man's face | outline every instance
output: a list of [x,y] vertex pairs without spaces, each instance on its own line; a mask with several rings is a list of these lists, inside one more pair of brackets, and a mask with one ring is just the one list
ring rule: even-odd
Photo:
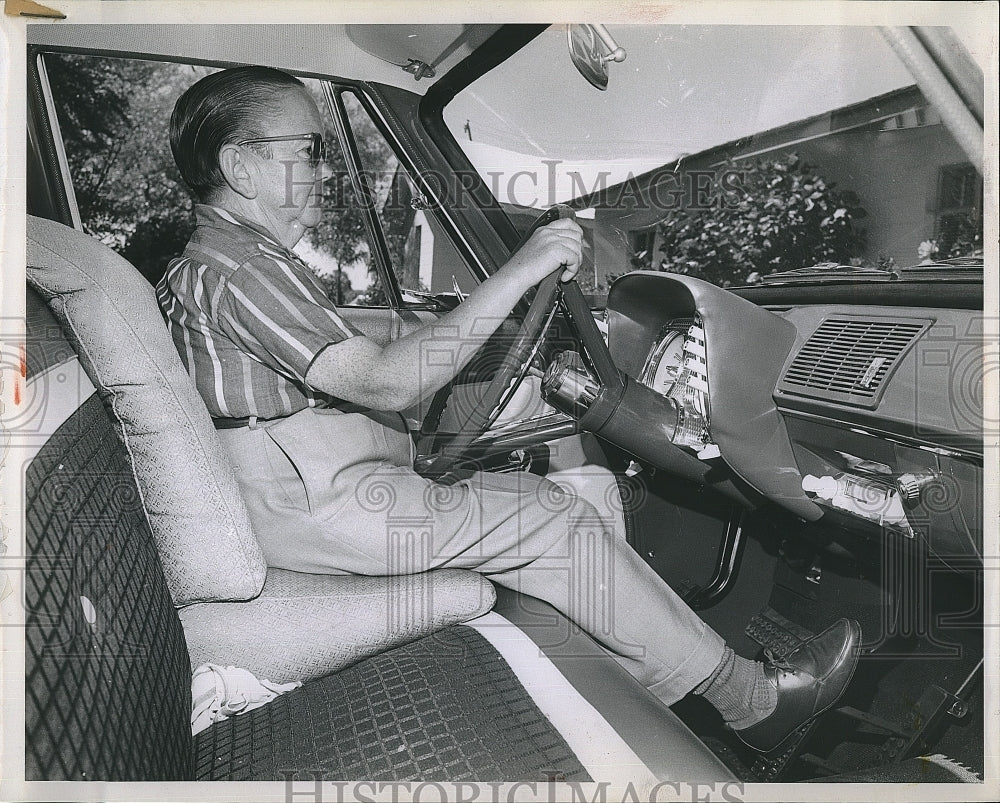
[[[284,240],[283,233],[291,231],[301,236],[305,229],[311,228],[319,223],[322,212],[322,180],[326,175],[326,165],[315,166],[310,161],[310,143],[308,139],[267,143],[273,158],[259,160],[258,201],[266,215],[272,219],[272,230]],[[274,112],[261,121],[261,137],[269,137],[316,133],[323,135],[324,127],[318,109],[306,89],[290,88],[277,95],[273,102]]]

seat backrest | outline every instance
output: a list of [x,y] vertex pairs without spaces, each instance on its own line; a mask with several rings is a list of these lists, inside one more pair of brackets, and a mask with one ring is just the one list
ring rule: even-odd
[[[172,667],[177,655],[271,673],[278,667],[292,679],[307,679],[331,672],[374,652],[488,611],[495,597],[491,584],[480,575],[457,571],[437,573],[427,583],[388,578],[375,586],[385,595],[383,605],[368,605],[364,596],[350,604],[351,584],[315,581],[301,594],[302,582],[275,576],[262,598],[267,569],[235,477],[208,414],[167,333],[152,288],[128,262],[92,238],[56,223],[28,216],[27,278],[35,308],[40,297],[54,318],[62,350],[77,368],[78,381],[87,383],[87,409],[101,425],[80,448],[96,450],[81,467],[82,485],[128,500],[129,524],[121,524],[114,498],[94,508],[83,498],[79,510],[43,491],[46,486],[69,487],[61,444],[38,470],[27,499],[42,555],[55,551],[70,565],[81,562],[90,542],[104,543],[106,526],[130,548],[151,533],[173,605],[181,608],[189,649],[165,648],[164,664]],[[32,705],[40,712],[67,702],[63,716],[91,722],[85,698],[70,702],[60,690],[62,672],[74,673],[74,664],[59,663],[48,672],[45,645],[38,646]],[[39,604],[59,609],[54,621],[91,627],[86,637],[102,638],[107,625],[86,620],[95,601],[86,593],[63,589],[50,601],[41,563],[37,570]],[[119,628],[139,628],[128,642],[145,643],[145,602],[138,611],[128,577],[117,562],[94,574],[111,578],[101,595],[133,617],[118,621]],[[125,678],[138,684],[127,700],[143,699],[140,721],[156,715],[144,696],[158,685],[139,665],[136,677],[116,662],[92,668],[113,689]],[[48,387],[55,379],[45,375],[45,406],[75,406],[75,387]],[[419,615],[395,623],[384,609],[403,593]],[[169,707],[191,698],[189,684],[182,691],[171,685]],[[281,648],[283,661],[260,662],[255,655]],[[154,604],[151,629],[166,629]],[[160,637],[172,645],[174,620]],[[38,759],[38,766],[49,772],[55,759]],[[368,620],[350,612],[359,608],[370,608]],[[48,720],[39,713],[34,723],[44,729]],[[127,534],[142,519],[141,535]],[[311,648],[321,638],[323,648]]]
[[79,363],[60,326],[39,296],[29,288],[27,295],[25,419],[30,425],[17,434],[25,459],[25,541],[27,553],[25,580],[25,777],[29,780],[182,780],[194,778],[193,747],[190,725],[191,700],[189,655],[125,448],[116,434],[114,424]]
[[85,370],[111,414],[114,425],[125,444],[141,500],[163,562],[169,588],[176,606],[202,601],[230,601],[251,599],[260,593],[266,574],[266,563],[251,526],[245,503],[206,409],[185,370],[166,329],[152,288],[131,264],[93,238],[50,220],[27,216],[27,281],[44,299],[65,331]]

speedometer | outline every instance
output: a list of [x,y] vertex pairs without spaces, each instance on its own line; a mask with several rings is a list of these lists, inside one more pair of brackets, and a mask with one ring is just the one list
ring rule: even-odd
[[680,331],[677,326],[671,323],[663,327],[646,360],[641,375],[641,383],[667,397],[678,377],[683,361],[684,332],[688,328],[686,323]]

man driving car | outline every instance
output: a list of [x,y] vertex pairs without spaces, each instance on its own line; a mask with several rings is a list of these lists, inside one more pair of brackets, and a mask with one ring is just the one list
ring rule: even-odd
[[446,488],[413,472],[412,441],[398,412],[445,385],[463,368],[477,345],[491,335],[527,290],[556,270],[564,281],[572,279],[581,265],[582,232],[574,221],[563,219],[538,229],[512,258],[441,320],[383,346],[364,336],[343,319],[307,266],[291,249],[320,218],[321,182],[330,175],[323,161],[323,123],[314,101],[298,79],[270,68],[247,67],[218,72],[198,81],[180,97],[171,119],[170,142],[180,172],[197,199],[197,227],[182,256],[172,262],[156,290],[175,345],[207,405],[236,474],[269,565],[298,571],[378,575],[410,573],[446,567],[478,570],[494,582],[547,601],[600,642],[640,682],[668,706],[692,691],[705,697],[751,748],[768,751],[840,698],[855,668],[861,631],[855,621],[842,620],[780,661],[755,662],[737,655],[655,573],[586,501],[537,475],[477,472]]

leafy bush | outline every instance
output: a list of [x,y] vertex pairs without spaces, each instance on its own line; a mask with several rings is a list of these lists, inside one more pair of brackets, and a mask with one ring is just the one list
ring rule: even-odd
[[937,251],[933,256],[939,259],[963,257],[982,252],[983,246],[983,221],[981,216],[976,212],[947,216],[939,222],[939,238],[936,242]]
[[833,261],[846,263],[861,252],[865,232],[856,225],[866,214],[854,192],[838,190],[821,176],[814,167],[792,154],[778,158],[729,163],[727,170],[717,170],[707,195],[713,202],[671,211],[659,225],[664,257],[657,267],[662,270],[692,275],[722,286],[745,283],[752,272],[763,274]]

